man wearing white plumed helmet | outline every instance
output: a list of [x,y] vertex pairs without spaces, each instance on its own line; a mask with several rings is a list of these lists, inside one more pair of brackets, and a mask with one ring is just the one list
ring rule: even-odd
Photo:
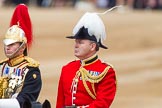
[[[32,43],[32,26],[30,18],[28,11],[28,7],[27,6],[23,4],[19,4],[15,9],[10,23],[10,26],[5,35],[5,37],[3,41],[4,45],[4,51],[7,58],[7,59],[1,61],[0,64],[0,108],[49,108],[51,107],[42,107],[42,105],[41,104],[37,104],[37,100],[41,90],[42,84],[41,75],[39,67],[39,63],[33,59],[27,56],[28,54],[28,50]],[[51,105],[50,104],[47,99],[47,101],[45,102],[47,106]]]
[[73,36],[67,36],[67,38],[73,39],[75,40],[74,51],[74,55],[80,60],[75,60],[69,63],[62,67],[58,88],[58,93],[57,97],[56,108],[109,108],[113,101],[115,96],[116,90],[116,78],[115,71],[112,66],[108,63],[102,62],[99,58],[97,53],[101,47],[102,48],[107,49],[107,48],[103,43],[103,42],[106,38],[106,33],[104,24],[99,15],[103,14],[105,13],[94,13],[86,12],[80,19],[76,25],[73,30]]

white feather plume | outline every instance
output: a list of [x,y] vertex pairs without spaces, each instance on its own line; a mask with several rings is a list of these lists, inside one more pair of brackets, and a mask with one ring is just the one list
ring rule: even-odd
[[96,38],[98,43],[100,39],[101,43],[106,39],[106,35],[105,26],[103,22],[99,16],[97,15],[101,15],[106,14],[106,13],[111,11],[116,8],[120,7],[122,6],[115,6],[106,11],[102,13],[94,13],[86,12],[81,18],[76,25],[73,30],[73,35],[75,35],[80,29],[81,28],[84,26],[86,28],[88,28],[88,32],[90,36],[94,35]]
[[86,12],[81,18],[76,25],[73,30],[73,31],[74,36],[80,29],[81,28],[84,26],[86,28],[88,28],[88,32],[90,36],[94,35],[96,38],[98,43],[100,39],[101,41],[101,42],[106,39],[106,36],[105,27],[101,19],[96,13],[92,13]]

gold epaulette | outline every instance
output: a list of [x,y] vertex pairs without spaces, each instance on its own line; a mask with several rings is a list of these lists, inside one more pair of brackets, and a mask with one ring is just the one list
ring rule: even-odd
[[33,67],[38,67],[39,66],[39,62],[34,60],[35,59],[33,59],[29,57],[25,56],[25,60],[28,62],[28,66]]
[[0,61],[0,65],[1,64],[5,62],[8,61],[8,58],[5,59]]

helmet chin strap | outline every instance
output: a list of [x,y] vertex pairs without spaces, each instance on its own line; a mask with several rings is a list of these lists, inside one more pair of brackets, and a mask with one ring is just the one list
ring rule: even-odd
[[[20,47],[16,49],[18,50],[14,50],[16,51],[11,54],[6,54],[9,59],[10,58],[13,58],[18,51],[23,47],[24,44],[25,46],[25,42],[23,42],[20,46]],[[6,51],[4,52],[6,53]]]

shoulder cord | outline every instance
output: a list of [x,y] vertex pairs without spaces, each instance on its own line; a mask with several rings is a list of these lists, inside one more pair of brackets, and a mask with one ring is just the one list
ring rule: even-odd
[[[102,73],[98,76],[94,76],[90,75],[88,71],[86,69],[82,67],[83,68],[80,68],[79,72],[81,75],[83,83],[84,86],[89,95],[94,99],[96,99],[96,94],[94,86],[94,83],[99,83],[105,76],[110,68],[110,66],[107,66]],[[91,92],[86,82],[87,79],[90,83],[91,83],[94,94]]]

